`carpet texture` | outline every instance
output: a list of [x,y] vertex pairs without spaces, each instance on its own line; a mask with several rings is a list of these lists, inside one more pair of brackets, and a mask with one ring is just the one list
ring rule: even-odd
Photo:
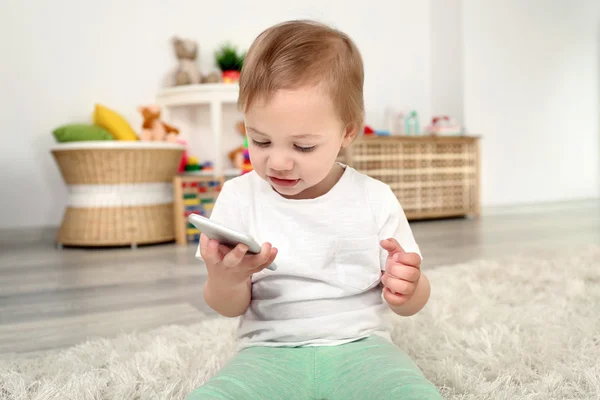
[[[446,399],[486,399],[503,400],[526,399],[600,399],[600,247],[592,246],[575,253],[506,258],[502,261],[482,261],[437,268],[428,272],[433,288],[430,304],[419,314],[408,319],[391,315],[396,343],[407,350],[426,374],[439,388]],[[168,326],[149,332],[124,335],[116,338],[91,341],[72,348],[30,356],[14,356],[0,360],[0,398],[13,400],[34,399],[180,399],[214,374],[233,353],[236,320],[217,318],[192,326]]]

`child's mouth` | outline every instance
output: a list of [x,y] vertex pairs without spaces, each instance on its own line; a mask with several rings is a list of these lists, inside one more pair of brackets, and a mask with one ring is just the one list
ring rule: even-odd
[[283,179],[277,178],[270,176],[269,178],[274,185],[281,187],[292,187],[296,185],[300,180],[301,179]]

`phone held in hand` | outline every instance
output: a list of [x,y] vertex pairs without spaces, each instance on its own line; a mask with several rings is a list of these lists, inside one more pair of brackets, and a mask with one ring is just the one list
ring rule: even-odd
[[[261,247],[254,239],[247,234],[233,229],[199,215],[191,213],[188,218],[189,222],[193,224],[198,230],[206,235],[210,239],[216,240],[222,245],[232,248],[241,243],[248,247],[248,252],[254,254],[260,253]],[[276,270],[276,265],[273,263],[266,268],[273,271]]]

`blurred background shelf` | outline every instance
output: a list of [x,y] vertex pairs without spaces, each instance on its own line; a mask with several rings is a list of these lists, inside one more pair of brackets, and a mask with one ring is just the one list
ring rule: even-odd
[[171,120],[171,111],[177,107],[183,107],[196,106],[200,107],[207,106],[210,108],[210,115],[209,120],[213,146],[214,162],[214,171],[207,174],[219,177],[226,175],[231,175],[233,170],[230,169],[226,172],[223,161],[224,148],[223,131],[223,110],[225,106],[236,105],[239,91],[239,85],[230,83],[217,83],[215,84],[198,84],[181,86],[166,88],[159,91],[156,97],[156,104],[160,106],[163,111],[163,118],[166,120]]
[[238,98],[239,89],[239,85],[235,84],[227,84],[218,83],[214,84],[199,84],[180,86],[162,89],[157,95],[157,103],[164,107],[181,106],[204,104],[227,103],[236,103]]

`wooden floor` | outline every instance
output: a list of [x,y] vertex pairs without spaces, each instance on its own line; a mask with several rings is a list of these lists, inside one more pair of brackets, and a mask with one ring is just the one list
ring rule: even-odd
[[[27,352],[67,346],[79,343],[89,338],[114,336],[121,332],[141,331],[167,324],[191,324],[215,315],[202,303],[201,286],[205,278],[203,266],[194,256],[194,246],[178,247],[171,244],[133,249],[125,248],[105,250],[59,249],[54,247],[52,230],[0,231],[0,353]],[[586,244],[600,244],[600,200],[572,203],[490,210],[479,220],[466,219],[414,222],[412,226],[425,258],[423,270],[482,258],[492,259],[514,254],[545,252],[557,253]]]

